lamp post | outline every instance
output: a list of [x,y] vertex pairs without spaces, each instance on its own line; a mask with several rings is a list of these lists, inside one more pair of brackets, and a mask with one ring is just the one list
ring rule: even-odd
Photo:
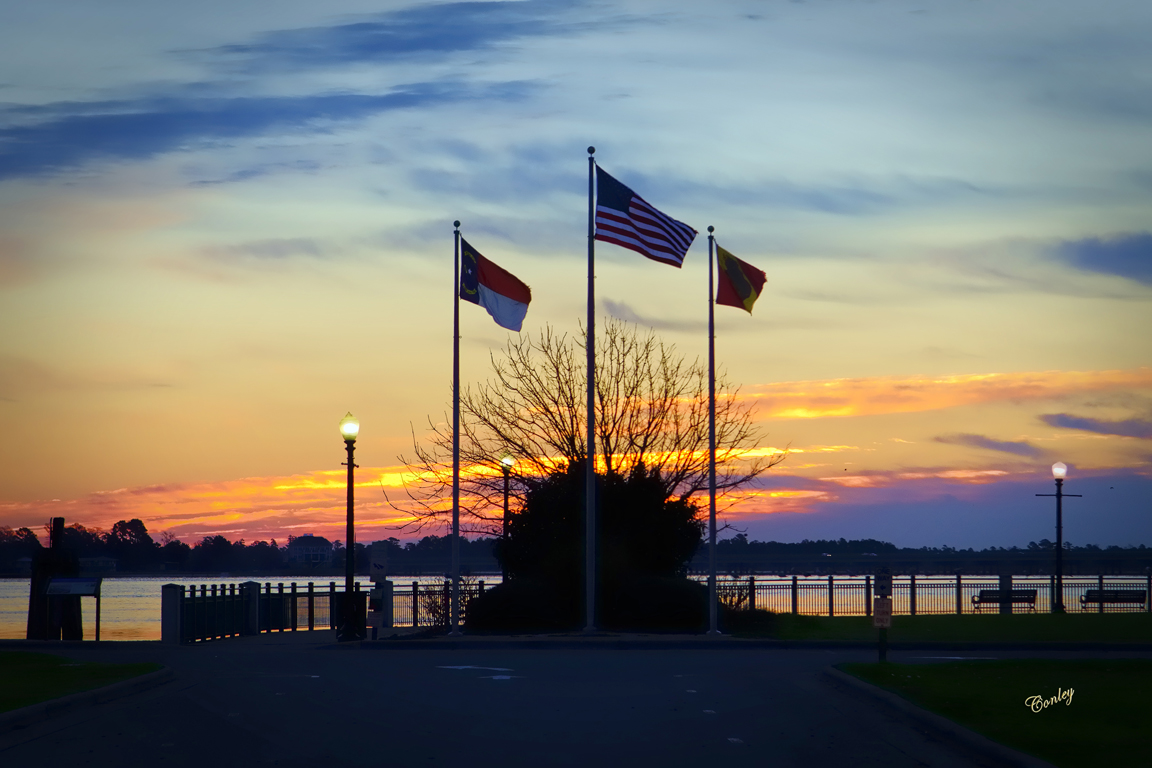
[[1056,490],[1055,494],[1035,494],[1039,496],[1054,496],[1056,500],[1057,521],[1056,526],[1056,592],[1052,607],[1052,613],[1065,613],[1063,598],[1062,571],[1062,551],[1063,545],[1062,522],[1062,498],[1066,496],[1075,497],[1082,497],[1078,494],[1065,494],[1062,490],[1063,483],[1067,473],[1067,466],[1060,461],[1052,465],[1052,473],[1055,480]]
[[339,428],[344,441],[347,453],[347,507],[346,530],[346,572],[344,606],[343,614],[337,637],[338,641],[362,640],[353,594],[355,565],[354,506],[354,445],[358,435],[359,422],[350,412],[340,421]]
[[[500,461],[503,473],[503,512],[502,541],[505,548],[505,563],[507,555],[506,550],[508,539],[510,516],[509,501],[510,479],[510,470],[515,462],[514,458],[508,454],[504,454]],[[504,564],[502,568],[502,583],[507,582],[507,568]]]

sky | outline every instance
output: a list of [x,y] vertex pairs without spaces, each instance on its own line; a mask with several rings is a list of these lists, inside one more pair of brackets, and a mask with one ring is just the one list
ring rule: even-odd
[[[1022,546],[1054,535],[1052,462],[1069,464],[1064,536],[1075,545],[1152,545],[1152,46],[1152,7],[1138,0],[970,0],[643,2],[639,0],[422,3],[360,0],[184,3],[124,0],[87,4],[46,0],[0,6],[0,526],[40,528],[53,515],[93,528],[136,517],[189,543],[217,534],[249,541],[309,533],[344,538],[343,415],[358,415],[357,539],[418,536],[403,528],[404,455],[451,406],[453,219],[473,246],[533,288],[523,333],[578,332],[585,308],[588,145],[603,168],[659,209],[701,231],[680,270],[601,242],[597,248],[597,314],[651,328],[688,358],[707,356],[707,226],[725,248],[769,276],[753,314],[717,307],[717,360],[756,408],[759,453],[788,449],[788,458],[757,483],[722,501],[723,522],[754,539],[878,538],[904,546]],[[463,382],[486,380],[490,358],[509,338],[478,306],[461,306]]]

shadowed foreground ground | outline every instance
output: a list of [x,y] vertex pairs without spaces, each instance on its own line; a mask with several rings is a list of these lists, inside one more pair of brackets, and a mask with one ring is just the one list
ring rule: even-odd
[[[85,662],[158,661],[176,670],[176,680],[128,699],[56,718],[0,737],[0,763],[88,766],[367,766],[631,766],[873,766],[886,768],[996,766],[907,723],[867,698],[832,684],[821,672],[832,662],[874,660],[874,653],[862,650],[515,650],[367,650],[329,645],[331,632],[253,637],[184,648],[143,642],[93,649],[70,647],[59,652]],[[928,663],[932,652],[907,651],[892,658]]]

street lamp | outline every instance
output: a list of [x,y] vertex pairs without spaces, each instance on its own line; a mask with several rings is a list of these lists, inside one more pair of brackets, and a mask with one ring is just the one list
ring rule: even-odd
[[505,453],[500,461],[503,473],[503,516],[502,537],[503,545],[505,549],[504,556],[504,560],[505,564],[502,568],[502,583],[507,582],[507,569],[506,565],[508,538],[508,532],[510,520],[509,498],[510,482],[510,470],[516,460],[509,454]]
[[1062,522],[1062,500],[1063,496],[1081,497],[1081,495],[1063,493],[1062,486],[1067,473],[1067,466],[1060,461],[1052,465],[1052,473],[1055,480],[1056,494],[1035,494],[1039,496],[1054,496],[1056,500],[1057,521],[1056,530],[1056,572],[1055,576],[1056,586],[1052,609],[1053,613],[1065,613],[1065,607],[1063,601],[1062,566],[1062,551],[1063,545]]
[[344,609],[337,635],[338,641],[363,640],[353,595],[355,566],[354,503],[354,446],[359,430],[359,422],[350,412],[340,421],[339,428],[344,441],[347,453],[347,493],[346,570]]

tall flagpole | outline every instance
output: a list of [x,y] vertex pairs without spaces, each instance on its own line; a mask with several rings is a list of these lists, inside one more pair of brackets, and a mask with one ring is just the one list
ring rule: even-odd
[[460,220],[453,223],[455,228],[454,237],[455,242],[454,255],[454,281],[453,285],[454,301],[453,364],[453,477],[451,563],[452,592],[451,599],[451,628],[450,635],[460,635],[459,624],[459,457],[460,410],[459,405],[460,378],[459,371],[459,315],[460,255]]
[[593,194],[595,161],[594,156],[595,148],[590,146],[588,150],[588,263],[586,347],[587,357],[587,433],[585,521],[586,525],[586,575],[585,596],[586,618],[585,632],[595,632],[595,591],[596,583],[595,554],[596,492],[595,469],[596,456],[595,429],[595,332],[594,320],[595,302],[594,277],[594,207]]
[[715,399],[715,354],[713,262],[714,226],[709,226],[708,282],[709,312],[708,320],[709,410],[709,630],[708,635],[720,635],[717,625],[717,580],[716,557],[716,469],[715,458],[716,450],[715,419],[716,408]]

